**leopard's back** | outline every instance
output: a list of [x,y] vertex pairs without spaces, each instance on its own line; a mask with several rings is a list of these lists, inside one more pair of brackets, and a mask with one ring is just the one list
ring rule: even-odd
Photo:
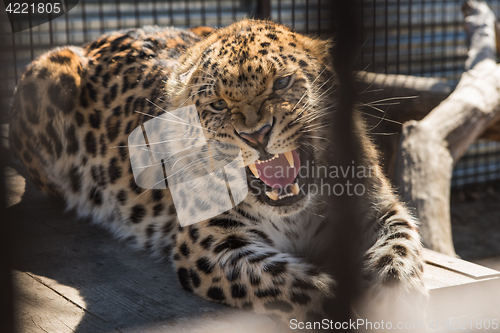
[[167,240],[156,239],[154,230],[168,234],[174,230],[175,208],[167,191],[157,190],[146,191],[136,185],[129,162],[128,137],[133,130],[152,116],[163,112],[162,107],[165,103],[164,86],[183,51],[202,38],[193,32],[170,28],[145,27],[141,29],[127,30],[106,35],[83,47],[65,47],[50,51],[37,58],[26,70],[16,91],[11,112],[10,135],[13,151],[26,167],[35,185],[46,193],[62,197],[70,208],[75,208],[79,216],[90,216],[95,221],[115,231],[119,237],[133,238],[139,246],[150,248],[157,252],[168,251],[171,246]]

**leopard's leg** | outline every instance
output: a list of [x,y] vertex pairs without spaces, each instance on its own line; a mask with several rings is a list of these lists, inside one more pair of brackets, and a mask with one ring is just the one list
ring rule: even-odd
[[174,264],[182,287],[210,300],[225,303],[238,308],[250,309],[257,313],[277,315],[287,322],[292,319],[303,320],[308,313],[321,311],[322,302],[333,295],[334,281],[327,274],[319,272],[317,268],[301,259],[275,249],[272,241],[261,231],[245,226],[242,222],[216,218],[179,229],[173,254]]
[[383,210],[381,216],[376,223],[379,234],[376,243],[367,251],[364,272],[368,288],[365,307],[365,312],[369,312],[377,316],[396,318],[417,318],[422,316],[425,310],[425,304],[428,296],[428,292],[423,281],[424,262],[422,256],[422,247],[416,221],[402,204],[396,203]]

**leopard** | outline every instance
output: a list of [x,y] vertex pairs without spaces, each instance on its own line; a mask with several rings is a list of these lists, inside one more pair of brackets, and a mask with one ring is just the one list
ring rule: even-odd
[[[209,300],[283,319],[305,320],[312,313],[321,313],[324,304],[336,296],[335,276],[325,267],[325,258],[331,258],[333,253],[325,253],[335,231],[335,213],[343,207],[335,207],[335,195],[327,205],[323,196],[308,189],[319,179],[299,172],[299,168],[325,166],[331,159],[331,142],[325,139],[330,128],[324,117],[339,106],[335,102],[338,85],[331,55],[333,41],[300,34],[291,28],[271,21],[245,19],[221,28],[198,27],[190,29],[150,26],[112,32],[82,46],[67,46],[48,51],[37,58],[27,67],[15,91],[10,114],[10,141],[14,156],[22,162],[34,184],[43,192],[63,199],[68,208],[108,230],[116,237],[171,263],[176,272],[180,287]],[[398,197],[382,169],[379,154],[358,111],[354,110],[355,136],[361,143],[361,166],[370,172],[362,181],[365,190],[357,214],[361,228],[358,246],[362,251],[360,277],[372,306],[408,299],[410,304],[427,298],[428,292],[423,280],[424,263],[422,246],[416,218]],[[216,190],[209,187],[202,193],[184,193],[184,200],[189,202],[186,215],[195,222],[184,224],[179,220],[181,205],[176,203],[169,178],[159,186],[140,187],[132,168],[130,134],[154,120],[166,120],[168,114],[185,107],[194,112],[206,142],[227,144],[237,148],[248,187],[243,198],[215,216],[206,217],[202,211],[220,204]],[[284,168],[292,173],[287,176],[265,175],[266,170]],[[186,124],[182,119],[168,128]]]

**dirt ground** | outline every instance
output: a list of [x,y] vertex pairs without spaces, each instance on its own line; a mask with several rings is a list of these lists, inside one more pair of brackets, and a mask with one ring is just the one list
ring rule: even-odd
[[500,182],[498,182],[457,190],[453,190],[451,196],[451,214],[453,238],[456,252],[463,259],[476,262],[495,269],[500,270]]

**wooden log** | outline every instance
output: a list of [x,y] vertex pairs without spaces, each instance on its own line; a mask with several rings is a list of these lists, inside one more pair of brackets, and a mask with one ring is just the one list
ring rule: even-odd
[[[374,116],[381,116],[380,112],[372,108],[375,107],[383,110],[385,119],[392,120],[402,123],[412,120],[421,120],[427,115],[444,100],[445,100],[456,87],[449,79],[430,77],[420,77],[403,75],[372,73],[360,71],[355,74],[357,90],[360,92],[358,99],[364,112]],[[500,122],[496,122],[488,127],[488,128],[479,138],[494,141],[500,141]],[[496,31],[497,41],[500,42],[500,23],[496,21]],[[500,46],[497,42],[497,48],[497,50]]]
[[429,248],[450,255],[455,255],[452,238],[449,205],[451,177],[454,163],[463,155],[469,145],[483,133],[491,125],[500,118],[500,67],[496,63],[495,36],[495,16],[484,2],[468,1],[462,7],[465,18],[465,28],[468,36],[469,50],[466,66],[468,70],[464,73],[454,92],[421,121],[409,121],[403,125],[402,136],[396,164],[397,173],[396,183],[400,188],[400,195],[413,207],[421,223],[420,228],[424,243]]

